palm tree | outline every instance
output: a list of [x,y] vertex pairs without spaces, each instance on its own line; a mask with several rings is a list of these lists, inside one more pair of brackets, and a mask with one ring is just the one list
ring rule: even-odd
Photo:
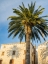
[[23,35],[25,37],[26,47],[26,64],[30,64],[30,40],[32,39],[33,40],[37,39],[38,42],[38,40],[41,41],[40,34],[41,36],[45,41],[45,37],[43,37],[48,35],[47,28],[47,22],[48,20],[44,19],[44,17],[48,17],[48,16],[41,16],[42,12],[43,13],[44,10],[45,9],[40,6],[39,5],[38,9],[35,10],[35,1],[33,4],[31,1],[31,5],[29,4],[28,3],[28,8],[25,7],[23,3],[22,2],[22,6],[20,5],[19,4],[19,9],[13,9],[13,13],[17,14],[15,15],[17,16],[11,16],[9,17],[11,21],[9,22],[8,33],[9,31],[9,36],[7,37],[10,37],[13,33],[13,38],[17,36],[19,33],[19,38],[21,42],[23,38]]

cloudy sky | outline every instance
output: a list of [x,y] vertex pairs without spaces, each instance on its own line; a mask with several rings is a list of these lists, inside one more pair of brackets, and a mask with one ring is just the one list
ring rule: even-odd
[[[11,21],[7,20],[8,17],[14,15],[13,12],[12,8],[13,9],[14,8],[18,8],[19,5],[22,5],[22,1],[24,3],[27,8],[28,2],[30,5],[31,1],[35,2],[33,1],[36,1],[36,8],[40,5],[45,8],[43,15],[47,15],[48,13],[48,7],[47,9],[48,4],[48,0],[4,0],[0,0],[0,44],[6,43],[10,43],[19,42],[18,35],[16,38],[12,39],[12,37],[8,38],[8,23]],[[48,40],[48,37],[45,39]],[[42,42],[44,42],[43,39]],[[24,39],[23,40],[24,42]]]

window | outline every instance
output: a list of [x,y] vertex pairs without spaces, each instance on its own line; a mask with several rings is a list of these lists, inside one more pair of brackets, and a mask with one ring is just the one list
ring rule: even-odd
[[2,60],[0,60],[0,64],[2,64]]
[[14,64],[14,59],[11,59],[9,64]]
[[15,51],[13,51],[12,55],[15,55]]
[[4,55],[4,52],[2,52],[2,55]]

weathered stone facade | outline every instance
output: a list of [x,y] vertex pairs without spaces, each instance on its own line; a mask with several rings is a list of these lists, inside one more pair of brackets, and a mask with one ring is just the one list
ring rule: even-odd
[[[24,41],[23,43],[19,43],[7,44],[3,44],[1,45],[0,54],[0,64],[25,64],[25,60],[26,50],[26,43]],[[30,45],[30,64],[48,64],[48,42],[46,42],[44,43],[39,45],[37,49],[36,48],[36,47],[31,44]]]
[[[14,43],[12,44],[3,44],[1,45],[0,54],[0,64],[25,64],[25,60],[26,50],[26,43]],[[34,64],[34,60],[36,63],[35,59],[36,61],[35,56],[35,49],[33,45],[31,43],[30,46],[30,64]]]
[[48,41],[38,46],[38,64],[48,64]]

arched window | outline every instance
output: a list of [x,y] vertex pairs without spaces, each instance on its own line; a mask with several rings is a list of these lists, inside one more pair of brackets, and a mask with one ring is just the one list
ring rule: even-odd
[[2,64],[2,60],[0,60],[0,64]]
[[9,64],[14,64],[14,59],[11,59]]

